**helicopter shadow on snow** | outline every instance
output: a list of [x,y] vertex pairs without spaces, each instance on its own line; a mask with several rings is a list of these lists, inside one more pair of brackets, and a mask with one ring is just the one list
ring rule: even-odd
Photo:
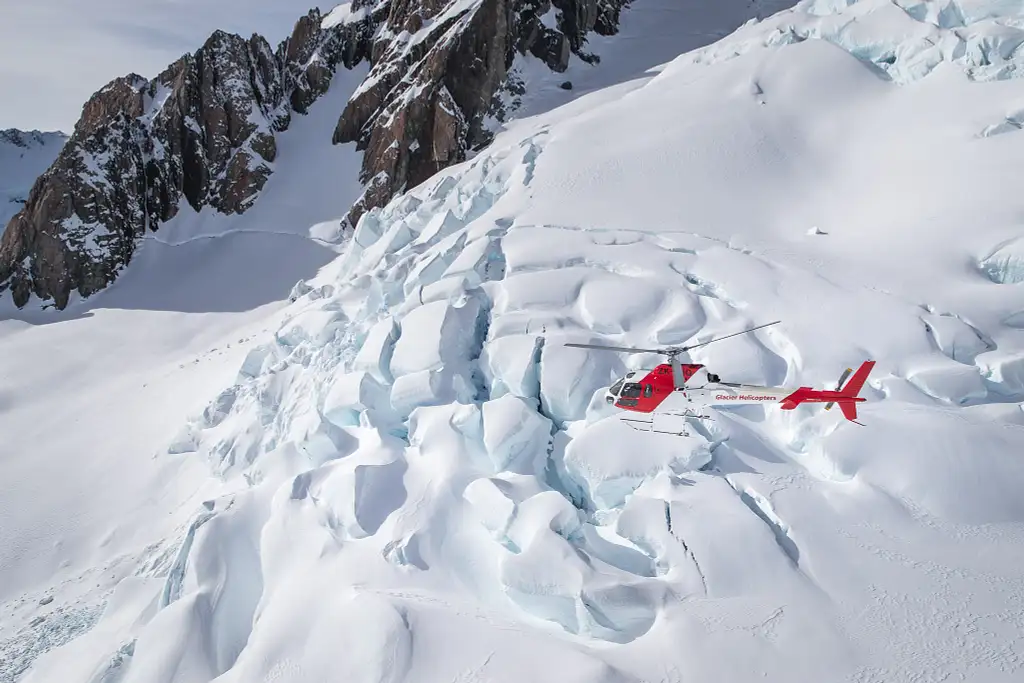
[[716,409],[714,418],[716,425],[711,429],[697,424],[696,428],[712,445],[712,460],[703,470],[724,474],[735,473],[761,473],[756,468],[756,461],[778,465],[786,462],[785,457],[775,448],[750,424],[765,422],[765,407],[753,406],[734,406],[724,409]]

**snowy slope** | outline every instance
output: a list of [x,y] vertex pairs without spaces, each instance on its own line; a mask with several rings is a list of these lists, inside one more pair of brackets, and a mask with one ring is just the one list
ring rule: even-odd
[[56,158],[66,140],[66,136],[59,132],[42,133],[38,131],[25,132],[12,129],[0,130],[0,235],[10,219],[20,210],[27,198],[35,179],[46,170]]
[[[532,55],[518,56],[512,68],[512,77],[523,82],[525,89],[515,113],[517,117],[531,116],[548,111],[591,92],[644,76],[647,71],[670,61],[680,54],[708,44],[732,32],[744,22],[754,18],[761,19],[794,5],[794,0],[717,0],[711,3],[701,0],[641,0],[632,4],[622,12],[617,33],[608,37],[593,33],[587,37],[585,51],[598,59],[592,65],[572,54],[565,72],[554,72]],[[553,6],[542,18],[546,26],[555,26],[558,9]]]
[[131,269],[113,286],[86,302],[76,302],[63,312],[40,311],[35,304],[19,311],[8,301],[0,312],[0,463],[0,682],[9,683],[40,654],[93,627],[114,586],[130,575],[127,585],[166,575],[196,504],[220,490],[200,461],[160,457],[186,417],[233,380],[247,349],[279,325],[277,317],[297,279],[310,276],[336,256],[336,247],[323,240],[361,191],[357,180],[360,158],[353,145],[327,146],[338,112],[365,72],[340,70],[329,91],[279,136],[275,173],[243,221],[207,210],[198,215],[186,209],[142,242]]
[[[1013,123],[1024,102],[1019,70],[1024,8],[1018,2],[804,2],[649,74],[508,127],[488,150],[366,216],[338,258],[296,288],[294,304],[187,322],[180,342],[197,350],[216,343],[189,334],[245,334],[247,341],[213,371],[165,381],[173,401],[158,429],[122,416],[149,439],[211,393],[129,487],[146,506],[121,528],[158,541],[146,565],[115,535],[125,561],[103,581],[114,590],[96,627],[37,661],[25,682],[396,681],[1017,681],[1024,673],[1024,460],[1024,301],[1021,284],[1024,138]],[[876,359],[859,428],[810,406],[785,414],[758,406],[725,410],[685,440],[630,432],[598,399],[614,376],[657,359],[563,348],[566,341],[641,345],[700,340],[778,318],[782,325],[693,354],[728,380],[827,387],[849,364]],[[13,536],[27,548],[51,553],[26,570],[1,613],[17,629],[39,611],[40,570],[63,556],[57,522],[52,537]],[[166,501],[146,500],[146,483],[165,482]],[[0,344],[30,344],[9,326]],[[53,439],[26,438],[11,455]],[[127,277],[103,297],[125,296]],[[126,452],[110,465],[117,471],[132,461]],[[50,425],[70,424],[74,410]]]

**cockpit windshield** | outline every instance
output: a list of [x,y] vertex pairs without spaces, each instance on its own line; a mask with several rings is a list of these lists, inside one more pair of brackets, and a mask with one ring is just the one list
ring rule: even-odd
[[609,392],[614,395],[618,395],[619,391],[624,383],[624,379],[619,379],[610,387]]
[[624,386],[620,395],[623,398],[639,398],[641,395],[642,388],[640,384],[636,383],[626,383]]

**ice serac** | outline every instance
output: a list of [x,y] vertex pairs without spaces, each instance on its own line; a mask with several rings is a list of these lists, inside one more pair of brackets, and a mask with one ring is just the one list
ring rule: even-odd
[[979,263],[984,273],[994,282],[1001,284],[1015,284],[1024,282],[1024,238],[1016,238],[1001,245]]
[[638,433],[617,419],[609,418],[598,422],[571,441],[565,455],[566,468],[569,474],[586,494],[596,509],[620,508],[638,486],[661,473],[675,473],[698,470],[711,460],[710,444],[702,438],[695,436],[684,438],[655,433]]
[[14,217],[0,242],[0,291],[10,290],[18,307],[26,304],[32,294],[63,309],[74,291],[85,297],[107,286],[130,261],[141,238],[177,213],[183,201],[197,211],[207,206],[225,214],[242,213],[251,206],[272,171],[277,151],[275,135],[289,126],[293,112],[304,113],[312,101],[325,92],[338,65],[360,60],[364,47],[357,29],[343,26],[324,31],[316,9],[298,21],[291,37],[274,50],[259,34],[248,39],[221,31],[215,32],[197,52],[184,56],[151,81],[133,73],[113,81],[89,98],[70,138],[52,165],[35,184],[22,211]]
[[466,159],[467,152],[481,148],[493,138],[485,123],[489,117],[500,120],[509,114],[507,100],[522,92],[523,82],[509,74],[517,55],[537,57],[554,71],[565,71],[572,54],[592,63],[598,59],[585,51],[588,33],[614,34],[625,0],[451,0],[436,2],[355,0],[329,15],[326,23],[368,21],[374,24],[374,41],[371,51],[372,70],[340,116],[334,135],[334,143],[357,141],[359,148],[365,150],[361,179],[368,187],[345,219],[353,227],[367,210],[384,205],[395,194],[419,184],[438,171]]

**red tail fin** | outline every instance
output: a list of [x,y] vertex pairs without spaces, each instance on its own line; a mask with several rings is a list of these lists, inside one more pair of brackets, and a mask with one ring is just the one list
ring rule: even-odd
[[[866,400],[858,396],[876,362],[866,360],[858,369],[844,386],[834,391],[817,391],[807,387],[801,387],[779,401],[779,407],[784,410],[792,410],[804,402],[826,403],[825,409],[828,410],[838,402],[845,418],[858,424],[856,404]],[[840,382],[850,373],[848,368],[840,378]]]
[[[845,385],[840,389],[840,393],[844,396],[850,398],[856,398],[861,390],[875,364],[875,361],[865,361],[858,369]],[[855,401],[839,400],[840,407],[845,418],[848,420],[857,424],[862,424],[857,421],[857,404]]]
[[[875,361],[865,361],[858,369],[848,381],[840,390],[843,395],[851,397],[856,397],[860,392],[875,364]],[[855,419],[856,415],[853,405],[844,403],[842,406],[844,414],[850,419]],[[852,418],[847,412],[846,406],[849,405],[854,414]]]

